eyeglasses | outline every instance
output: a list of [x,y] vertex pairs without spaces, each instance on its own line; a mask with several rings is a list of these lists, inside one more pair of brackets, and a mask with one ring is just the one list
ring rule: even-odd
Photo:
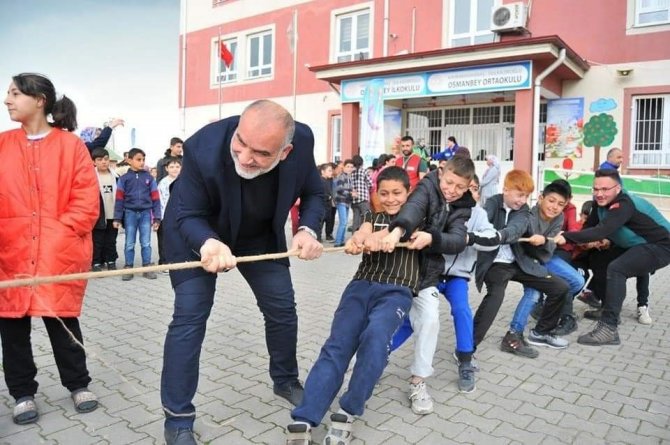
[[478,187],[480,186],[473,186],[469,187],[469,189],[471,192],[478,192],[480,188]]
[[615,184],[614,186],[607,188],[592,188],[593,195],[594,194],[605,193],[610,191],[619,186],[619,184]]

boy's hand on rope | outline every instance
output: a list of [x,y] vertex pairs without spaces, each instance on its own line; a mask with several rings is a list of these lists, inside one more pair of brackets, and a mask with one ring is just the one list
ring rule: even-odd
[[366,234],[359,230],[354,233],[350,239],[346,241],[345,246],[345,253],[349,254],[356,255],[360,254],[367,250],[366,243],[367,239],[371,238],[370,234]]
[[410,243],[408,247],[409,249],[420,250],[432,244],[432,236],[430,233],[422,231],[415,231],[410,237]]
[[403,235],[404,230],[399,227],[395,227],[392,231],[381,240],[381,251],[388,253],[393,252],[393,251],[399,242]]
[[312,260],[320,257],[323,251],[323,245],[309,233],[305,230],[299,230],[293,237],[291,247],[292,251],[296,250],[300,251],[298,258],[306,260]]
[[207,272],[215,273],[229,270],[236,267],[237,261],[236,257],[234,256],[227,245],[216,239],[210,238],[203,245],[200,250],[202,266]]
[[545,244],[547,240],[543,235],[538,234],[534,234],[528,238],[528,243],[534,246],[540,246]]

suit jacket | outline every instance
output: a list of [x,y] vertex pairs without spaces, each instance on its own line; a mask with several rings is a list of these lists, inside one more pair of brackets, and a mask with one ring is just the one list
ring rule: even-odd
[[[214,238],[233,248],[237,239],[242,220],[241,179],[236,172],[230,149],[230,143],[240,117],[234,116],[205,126],[186,141],[184,147],[183,167],[179,176],[173,183],[163,222],[165,255],[169,263],[198,260],[200,248],[207,239]],[[293,149],[286,158],[278,164],[278,190],[267,190],[276,195],[277,202],[272,224],[273,237],[266,253],[282,252],[287,250],[284,228],[289,210],[297,198],[301,198],[300,211],[300,226],[307,226],[317,232],[324,212],[323,186],[313,156],[314,137],[308,125],[297,122],[293,142]],[[208,274],[202,268],[171,272],[173,285],[194,277]],[[281,260],[288,265],[288,259]]]

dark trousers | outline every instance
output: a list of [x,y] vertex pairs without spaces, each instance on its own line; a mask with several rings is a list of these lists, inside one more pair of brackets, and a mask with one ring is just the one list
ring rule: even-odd
[[602,316],[601,320],[611,326],[617,326],[622,305],[626,295],[626,280],[631,277],[649,276],[653,272],[670,264],[670,242],[653,244],[644,244],[631,247],[607,265],[606,277],[607,283]]
[[487,293],[480,304],[474,317],[474,333],[475,347],[481,342],[495,319],[505,296],[505,291],[509,281],[516,281],[527,287],[535,289],[547,295],[541,317],[535,328],[538,333],[545,334],[552,330],[557,324],[563,304],[569,293],[569,286],[565,281],[558,277],[550,275],[543,277],[537,277],[523,272],[516,263],[494,263],[486,273],[484,281],[486,285]]
[[[602,250],[592,249],[585,252],[573,261],[573,266],[585,269],[590,269],[593,275],[590,283],[588,287],[594,294],[598,298],[602,300],[606,295],[607,291],[607,270],[610,263],[622,255],[626,250],[615,246]],[[649,289],[649,273],[636,276],[637,303],[639,307],[648,305]]]
[[351,205],[353,212],[352,229],[352,233],[358,230],[362,224],[364,220],[364,215],[370,211],[370,205],[369,201],[361,201],[363,202],[356,203]]
[[92,264],[96,264],[115,263],[118,257],[117,246],[117,241],[118,229],[113,227],[113,220],[106,220],[106,227],[103,229],[93,229],[93,251]]
[[412,292],[405,287],[362,280],[353,280],[346,288],[334,315],[330,335],[323,346],[318,358],[312,367],[306,380],[303,402],[291,412],[292,419],[309,422],[313,427],[318,426],[341,388],[344,377],[352,358],[356,353],[356,360],[347,389],[340,399],[339,404],[345,412],[358,416],[362,415],[367,401],[371,395],[388,362],[389,349],[394,333],[402,323],[412,304]]
[[[322,230],[325,223],[325,231],[326,237],[333,237],[334,224],[336,212],[336,207],[333,207],[329,201],[325,206],[325,212],[324,217],[321,224]],[[319,231],[322,232],[323,230]]]
[[[22,318],[0,318],[0,336],[2,340],[2,352],[5,381],[11,396],[17,400],[26,396],[35,396],[38,386],[36,379],[37,369],[34,362],[30,337],[31,333],[31,316]],[[44,323],[48,333],[57,367],[62,385],[71,391],[87,387],[91,380],[87,369],[85,351],[78,345],[74,343],[67,332],[56,318],[42,317]],[[79,323],[77,318],[61,318],[69,331],[73,333],[76,339],[83,344],[82,336]]]
[[164,241],[164,237],[163,226],[161,223],[157,231],[157,235],[158,255],[159,257],[158,264],[165,264],[165,257],[163,245]]
[[[166,417],[166,428],[192,427],[195,417],[195,406],[191,403],[198,386],[200,352],[206,329],[206,325],[213,303],[217,275],[209,274],[182,282],[174,287],[175,293],[174,313],[165,339],[161,385],[161,398]],[[269,373],[274,383],[279,385],[298,380],[298,369],[296,355],[297,333],[297,315],[289,267],[274,260],[239,264],[238,269],[252,289],[265,321],[265,339],[270,358]]]

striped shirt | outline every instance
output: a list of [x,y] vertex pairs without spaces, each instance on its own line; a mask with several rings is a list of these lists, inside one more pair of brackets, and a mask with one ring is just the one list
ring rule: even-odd
[[[355,280],[364,280],[407,287],[415,294],[418,292],[419,272],[419,251],[402,248],[396,248],[392,253],[380,252],[364,253],[358,269],[353,278]],[[385,213],[377,213],[367,212],[364,218],[364,222],[371,223],[373,227],[373,232],[380,231],[388,228],[392,218]]]

